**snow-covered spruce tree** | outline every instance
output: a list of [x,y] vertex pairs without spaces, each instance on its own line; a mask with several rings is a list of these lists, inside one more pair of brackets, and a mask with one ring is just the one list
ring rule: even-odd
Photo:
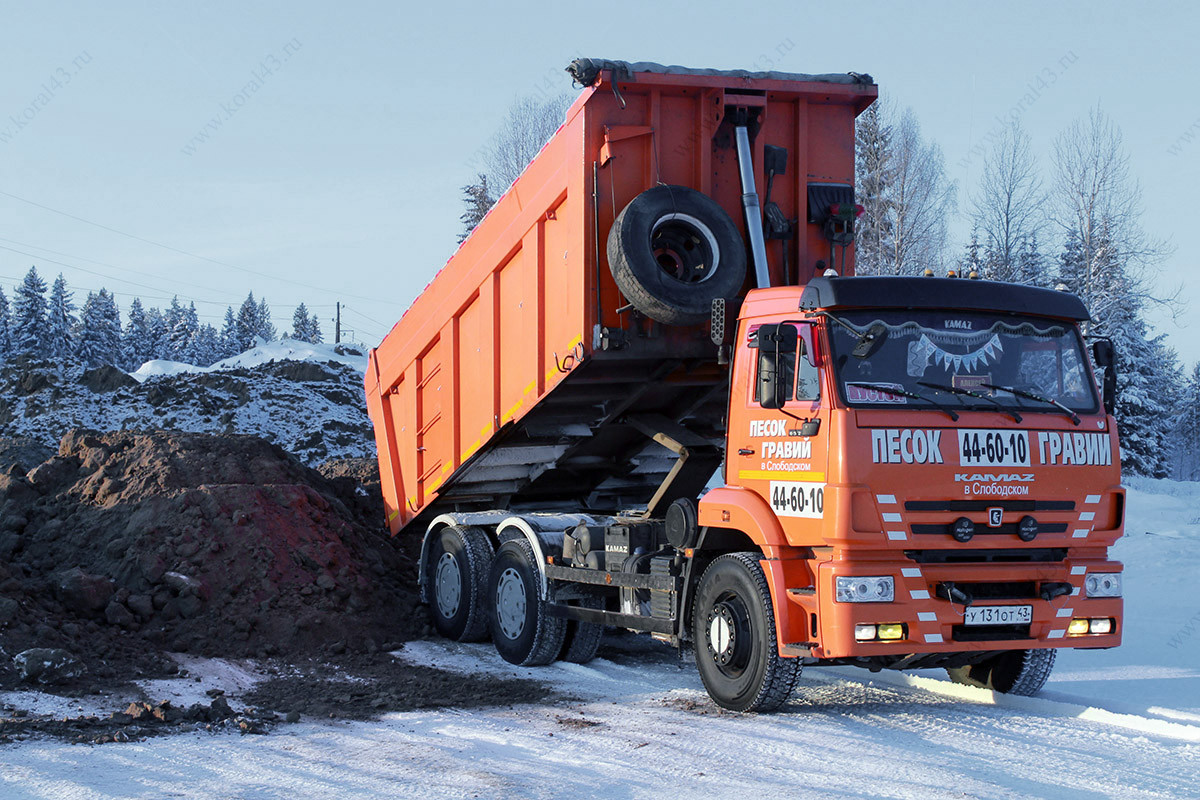
[[480,173],[476,184],[469,184],[462,187],[465,212],[459,217],[463,227],[458,239],[459,244],[466,240],[474,229],[484,217],[495,201],[491,196],[485,174]]
[[268,304],[264,296],[260,301],[258,310],[259,320],[259,327],[257,333],[265,342],[275,341],[277,337],[277,331],[271,320],[271,316]]
[[973,229],[970,239],[958,264],[959,273],[963,277],[967,277],[972,271],[978,274],[983,278],[991,279],[991,275],[986,272],[979,242],[977,230]]
[[14,355],[24,355],[32,357],[44,357],[48,355],[47,344],[49,337],[49,329],[47,315],[46,283],[39,276],[35,267],[31,267],[21,284],[16,288],[14,296],[11,329],[12,351]]
[[122,336],[121,349],[122,367],[128,370],[136,370],[147,361],[153,358],[151,337],[147,315],[140,299],[136,297],[131,302],[128,312],[126,325]]
[[54,358],[62,358],[73,352],[72,333],[77,322],[73,313],[76,309],[73,299],[73,293],[68,290],[64,276],[60,272],[51,288],[47,318],[49,334],[47,345],[48,355]]
[[1069,240],[1063,259],[1064,272],[1060,275],[1069,290],[1081,295],[1078,285],[1067,281],[1088,281],[1088,288],[1094,299],[1091,310],[1093,321],[1087,325],[1089,336],[1108,336],[1113,342],[1118,376],[1116,415],[1120,435],[1122,467],[1131,474],[1164,477],[1168,466],[1168,441],[1172,417],[1172,383],[1178,385],[1180,379],[1172,362],[1173,355],[1159,337],[1151,340],[1143,315],[1142,302],[1129,277],[1117,245],[1100,230],[1095,237],[1097,248],[1087,268],[1080,264],[1082,248]]
[[253,293],[250,292],[238,311],[235,324],[235,341],[238,353],[243,352],[253,347],[256,336],[260,335],[261,322],[258,302],[254,301]]
[[[944,261],[948,218],[954,207],[955,185],[947,179],[941,147],[922,136],[919,123],[911,109],[906,109],[895,122],[888,121],[889,132],[886,163],[886,183],[880,184],[878,200],[872,200],[874,217],[867,220],[867,205],[859,201],[864,207],[864,216],[858,220],[868,241],[865,261],[856,253],[856,272],[863,274],[915,275],[928,267],[939,271]],[[869,242],[873,228],[882,231],[884,241]],[[886,108],[879,112],[886,120],[890,115]],[[870,251],[876,244],[880,245],[877,256]]]
[[103,288],[97,292],[89,294],[81,310],[77,339],[77,355],[88,367],[96,367],[104,364],[115,365],[120,361],[121,349],[121,329],[118,310],[112,295]]
[[9,304],[8,300],[2,288],[0,288],[0,362],[6,360],[11,350],[11,320]]
[[323,342],[323,334],[320,327],[318,318],[316,314],[312,314],[309,318],[309,323],[307,331],[307,341],[311,343],[318,344]]
[[169,360],[169,330],[163,313],[156,307],[151,307],[146,313],[146,321],[147,325],[149,354],[147,360]]
[[170,348],[174,360],[192,363],[189,358],[192,342],[195,337],[200,326],[194,302],[185,309],[181,309],[174,325],[169,332]]
[[1038,237],[1036,233],[1023,240],[1018,255],[1012,278],[1013,282],[1034,286],[1049,287],[1053,284],[1054,276],[1045,258],[1039,248]]
[[294,311],[293,318],[293,327],[290,336],[293,340],[308,342],[310,331],[310,319],[308,311],[304,303],[302,301]]
[[1200,480],[1200,361],[1193,368],[1179,400],[1172,446],[1173,476],[1178,479],[1191,481]]
[[228,305],[219,337],[219,360],[231,357],[238,354],[237,324],[232,307]]
[[887,196],[894,177],[891,147],[892,127],[884,119],[881,102],[875,102],[856,119],[855,169],[856,173],[856,202],[864,207],[864,214],[857,220],[855,234],[856,272],[866,275],[884,273],[884,255],[890,248],[890,233]]
[[221,359],[219,337],[215,328],[209,324],[199,325],[195,334],[192,338],[185,354],[187,362],[200,366],[208,366]]
[[179,302],[177,296],[173,296],[170,304],[163,313],[163,320],[165,328],[165,339],[162,344],[162,354],[160,358],[177,361],[181,360],[182,356],[176,340],[176,330],[184,316],[184,308]]

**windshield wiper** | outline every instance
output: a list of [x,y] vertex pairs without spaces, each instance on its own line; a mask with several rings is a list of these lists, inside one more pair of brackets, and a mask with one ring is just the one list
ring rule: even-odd
[[1005,407],[995,399],[984,394],[954,386],[921,381],[919,381],[918,385],[934,389],[946,391],[950,392],[956,395],[963,395],[968,396],[986,401],[992,404],[998,408],[1003,412],[1011,416],[1019,424],[1022,420],[1022,416],[1016,411]]
[[1054,406],[1069,416],[1073,424],[1077,426],[1081,424],[1081,420],[1075,412],[1067,406],[1056,400],[1011,387],[994,385],[987,383],[981,384],[982,387],[991,389],[1004,391],[1014,395],[1020,397],[1035,401],[1046,403]]
[[926,396],[901,388],[889,385],[855,381],[850,381],[845,384],[859,386],[888,394],[898,395],[927,402],[950,416],[953,421],[958,421],[960,415],[952,409]]

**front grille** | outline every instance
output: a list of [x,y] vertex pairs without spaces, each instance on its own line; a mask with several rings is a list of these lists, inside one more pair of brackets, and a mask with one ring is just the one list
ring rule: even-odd
[[929,564],[962,563],[1052,563],[1064,561],[1068,552],[1065,548],[1027,548],[1029,549],[961,550],[905,550],[905,556],[916,563]]
[[[953,522],[945,523],[917,523],[909,526],[913,535],[930,535],[935,534],[952,535],[951,529]],[[1016,535],[1018,523],[1006,523],[995,528],[980,524],[974,529],[974,535]],[[1067,523],[1038,522],[1038,534],[1051,533],[1064,533],[1068,527]]]
[[1034,581],[988,582],[976,582],[972,583],[955,581],[954,586],[972,596],[975,602],[997,600],[1038,599],[1037,585]]
[[1020,625],[973,626],[957,625],[952,627],[952,640],[963,642],[1031,639],[1030,625]]
[[1037,500],[908,500],[904,505],[906,511],[933,512],[961,512],[982,511],[998,507],[1010,512],[1063,511],[1074,511],[1076,506],[1075,501]]

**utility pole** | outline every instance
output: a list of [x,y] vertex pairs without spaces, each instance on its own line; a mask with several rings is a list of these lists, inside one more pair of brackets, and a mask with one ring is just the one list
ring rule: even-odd
[[340,343],[341,337],[341,323],[340,302],[339,300],[336,304],[335,342],[335,344]]

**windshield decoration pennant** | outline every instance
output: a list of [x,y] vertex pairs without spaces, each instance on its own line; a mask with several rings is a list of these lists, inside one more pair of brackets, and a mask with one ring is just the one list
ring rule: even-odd
[[931,360],[936,365],[956,374],[965,366],[968,371],[974,371],[977,367],[986,365],[997,359],[1003,353],[1003,346],[999,334],[995,334],[980,347],[970,352],[962,354],[951,353],[940,347],[923,334],[919,340],[908,347],[907,371],[910,376],[922,376]]

